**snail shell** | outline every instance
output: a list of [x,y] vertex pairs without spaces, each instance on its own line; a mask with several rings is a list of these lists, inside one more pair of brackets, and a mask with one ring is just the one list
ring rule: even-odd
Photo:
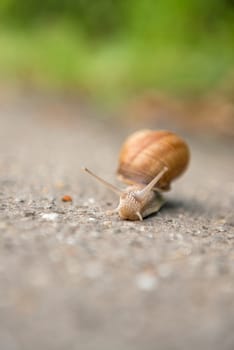
[[165,201],[160,191],[165,191],[170,189],[170,184],[174,179],[182,174],[188,165],[189,159],[189,151],[188,147],[184,141],[174,133],[167,131],[159,131],[143,130],[135,133],[128,137],[122,147],[119,157],[119,166],[117,172],[119,178],[124,182],[131,185],[124,190],[119,189],[98,176],[87,168],[83,168],[86,172],[107,187],[113,192],[117,194],[120,198],[118,207],[110,212],[113,213],[117,212],[122,219],[133,220],[141,220],[153,213],[155,213],[161,208]]
[[127,184],[134,185],[140,184],[145,185],[151,182],[154,177],[165,167],[169,170],[166,172],[155,186],[155,189],[166,191],[170,189],[170,183],[184,172],[188,165],[190,156],[187,144],[179,137],[175,134],[169,131],[163,131],[141,130],[130,135],[122,146],[119,157],[119,164],[117,172],[118,178]]

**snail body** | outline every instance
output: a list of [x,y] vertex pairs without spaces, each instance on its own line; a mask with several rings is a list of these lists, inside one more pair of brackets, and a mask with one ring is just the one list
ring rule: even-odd
[[131,185],[124,190],[120,190],[99,177],[86,168],[84,170],[94,177],[120,196],[120,201],[118,207],[112,212],[118,212],[121,219],[136,220],[142,220],[147,216],[158,211],[165,202],[161,192],[169,190],[171,182],[182,174],[185,170],[189,162],[189,150],[187,144],[177,135],[169,131],[141,130],[130,135],[124,143],[120,151],[117,173],[118,178],[123,182]]

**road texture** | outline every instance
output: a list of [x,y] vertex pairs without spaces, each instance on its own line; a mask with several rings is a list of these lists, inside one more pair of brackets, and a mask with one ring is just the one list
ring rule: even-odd
[[[0,350],[56,349],[83,350],[181,349],[234,350],[234,172],[234,143],[197,136],[187,137],[191,149],[192,159],[188,172],[179,180],[175,182],[167,195],[167,204],[159,213],[141,222],[121,221],[117,216],[107,217],[104,211],[116,207],[118,198],[81,171],[81,166],[86,165],[111,182],[118,184],[115,178],[118,150],[125,137],[136,128],[103,121],[92,117],[93,112],[81,107],[77,104],[66,104],[55,98],[29,97],[1,97],[0,114]],[[61,201],[62,195],[71,195],[74,201],[65,203]]]

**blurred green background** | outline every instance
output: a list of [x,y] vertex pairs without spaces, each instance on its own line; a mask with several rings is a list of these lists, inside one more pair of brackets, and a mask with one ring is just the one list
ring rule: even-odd
[[227,81],[233,81],[234,61],[234,0],[121,0],[116,1],[106,0],[21,0],[1,0],[0,5],[0,81],[29,82],[41,87],[61,89],[77,89],[98,98],[113,99],[141,92],[147,89],[155,89],[177,95],[199,95]]

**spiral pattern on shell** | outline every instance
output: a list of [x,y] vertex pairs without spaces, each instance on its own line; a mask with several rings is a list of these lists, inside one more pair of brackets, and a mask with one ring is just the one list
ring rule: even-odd
[[119,157],[119,163],[117,173],[119,179],[128,184],[148,184],[165,166],[169,169],[156,185],[156,188],[165,191],[170,189],[170,183],[184,172],[189,162],[190,155],[188,145],[179,136],[169,131],[163,131],[141,130],[130,135],[122,146]]

